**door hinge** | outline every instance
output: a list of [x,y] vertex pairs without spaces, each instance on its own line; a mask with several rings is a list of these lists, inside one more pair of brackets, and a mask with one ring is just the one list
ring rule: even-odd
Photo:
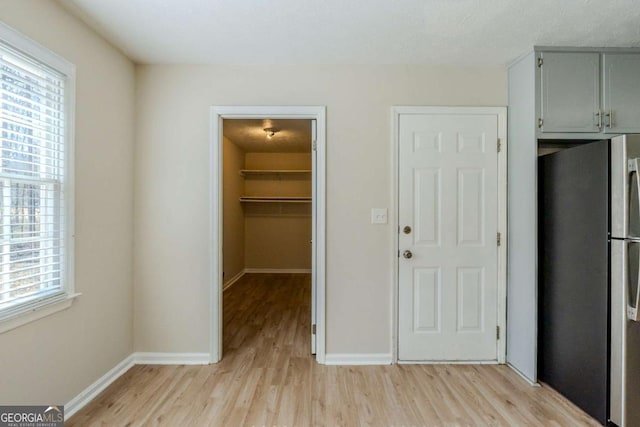
[[316,335],[316,324],[313,324],[312,327],[312,335]]
[[315,151],[317,150],[317,144],[316,140],[313,140],[312,143],[312,150]]
[[497,152],[499,153],[501,150],[501,141],[499,137],[497,140]]
[[497,326],[496,329],[496,339],[499,340],[500,338],[500,326]]
[[542,118],[538,118],[538,128],[542,128],[543,124],[543,120]]
[[501,246],[501,234],[499,231],[497,234],[497,246]]
[[541,68],[543,64],[543,59],[542,57],[538,57],[537,62],[538,67]]

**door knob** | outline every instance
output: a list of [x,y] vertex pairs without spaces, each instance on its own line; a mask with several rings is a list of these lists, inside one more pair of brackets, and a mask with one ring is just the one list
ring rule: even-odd
[[403,253],[403,257],[407,259],[413,258],[412,257],[413,255],[411,251],[407,250],[406,249]]
[[410,226],[406,226],[403,228],[403,232],[406,234],[410,234],[412,230]]

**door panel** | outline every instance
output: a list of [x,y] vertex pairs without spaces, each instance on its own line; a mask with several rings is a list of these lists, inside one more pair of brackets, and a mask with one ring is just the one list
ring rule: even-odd
[[481,332],[483,328],[484,310],[484,268],[458,268],[458,290],[459,294],[458,303],[458,331],[466,331]]
[[414,276],[414,293],[415,297],[414,304],[414,330],[422,332],[438,332],[440,329],[440,315],[441,289],[440,270],[437,268],[426,268],[422,269],[416,269]]
[[457,208],[458,216],[458,244],[461,246],[482,246],[484,243],[484,193],[485,182],[484,181],[484,169],[458,169],[458,204]]
[[497,361],[497,247],[495,239],[498,226],[498,161],[497,148],[498,116],[494,114],[422,114],[399,116],[399,227],[411,226],[413,230],[409,234],[399,233],[399,252],[412,251],[412,258],[399,258],[399,360],[442,361]]
[[416,220],[415,225],[415,244],[431,246],[438,246],[440,241],[441,227],[440,217],[441,195],[441,176],[440,169],[431,168],[415,170],[415,192],[414,199],[420,202],[415,204],[416,211],[415,216]]

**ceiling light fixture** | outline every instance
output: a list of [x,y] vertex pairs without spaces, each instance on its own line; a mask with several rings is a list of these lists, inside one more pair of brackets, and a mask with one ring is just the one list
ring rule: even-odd
[[267,139],[270,139],[274,137],[275,135],[275,134],[280,130],[272,127],[268,127],[263,129],[266,134]]

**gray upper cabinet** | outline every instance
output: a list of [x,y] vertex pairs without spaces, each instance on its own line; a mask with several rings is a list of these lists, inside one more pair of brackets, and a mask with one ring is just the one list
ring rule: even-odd
[[543,133],[591,133],[600,132],[602,120],[600,116],[600,54],[591,52],[539,52],[538,57],[540,92],[540,106],[538,126]]
[[603,53],[603,114],[604,132],[609,133],[640,133],[640,54],[626,53]]

